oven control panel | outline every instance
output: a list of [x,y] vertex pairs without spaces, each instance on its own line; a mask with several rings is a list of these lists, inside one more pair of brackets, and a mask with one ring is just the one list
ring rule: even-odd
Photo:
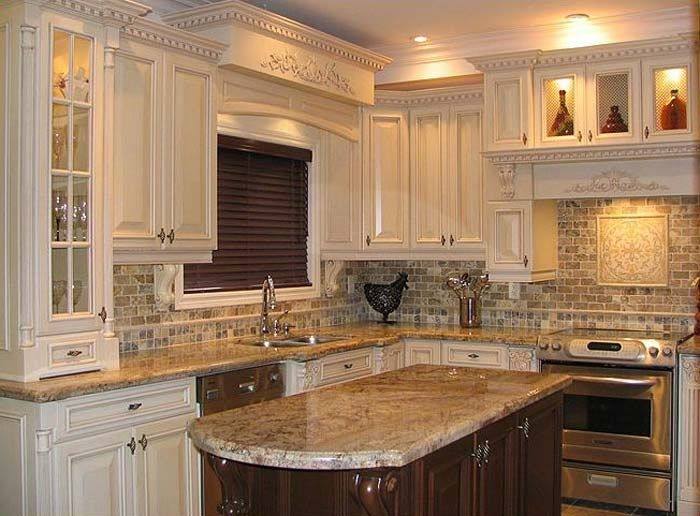
[[675,366],[675,345],[671,342],[658,339],[644,338],[614,338],[614,336],[596,335],[565,335],[558,332],[547,335],[540,336],[536,353],[539,360],[545,360],[563,362],[578,362],[607,363],[634,366],[658,367],[671,368]]

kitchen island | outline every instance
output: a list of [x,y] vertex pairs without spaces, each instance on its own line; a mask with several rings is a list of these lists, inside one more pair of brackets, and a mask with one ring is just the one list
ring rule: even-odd
[[206,453],[221,482],[224,494],[221,503],[222,514],[313,516],[481,515],[510,514],[546,516],[560,514],[562,391],[570,382],[568,376],[421,365],[217,414],[194,420],[188,429],[196,446]]

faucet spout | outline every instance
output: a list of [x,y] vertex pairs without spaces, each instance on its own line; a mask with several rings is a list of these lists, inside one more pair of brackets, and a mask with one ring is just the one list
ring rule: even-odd
[[276,297],[274,283],[271,275],[268,275],[262,284],[262,297],[260,321],[260,334],[264,336],[270,333],[269,316],[270,310],[274,310],[276,307]]

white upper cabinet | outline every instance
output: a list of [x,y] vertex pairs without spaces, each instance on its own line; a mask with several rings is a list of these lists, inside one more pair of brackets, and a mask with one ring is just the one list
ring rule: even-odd
[[409,145],[408,117],[406,110],[372,108],[365,111],[363,126],[363,214],[365,233],[364,248],[370,250],[398,250],[407,249],[409,245]]
[[533,114],[532,70],[526,68],[489,73],[485,75],[484,84],[484,107],[485,118],[484,123],[487,136],[487,150],[505,150],[524,149],[532,146],[534,141],[532,137],[533,127]]
[[448,158],[448,132],[449,108],[445,106],[425,107],[410,110],[410,126],[411,210],[412,234],[411,245],[418,249],[442,250],[449,246],[448,238],[449,232],[449,190],[447,179],[449,171]]
[[535,70],[534,76],[535,84],[535,124],[536,146],[570,146],[587,143],[586,132],[586,110],[585,87],[586,78],[584,66],[557,67]]
[[585,137],[589,143],[607,145],[629,143],[627,144],[640,143],[642,139],[641,67],[639,60],[592,63],[586,67],[587,73],[586,101],[587,111],[587,129]]
[[642,61],[643,73],[644,122],[643,139],[650,142],[690,140],[700,137],[698,107],[698,75],[696,55],[685,55],[675,57],[649,58]]
[[[183,263],[209,261],[217,239],[216,214],[216,118],[215,85],[216,64],[213,59],[186,54],[177,49],[144,43],[130,33],[124,37],[115,59],[115,78],[113,202],[113,233],[116,263]],[[186,41],[190,35],[178,32],[169,36]],[[217,43],[204,41],[215,51]],[[153,31],[152,23],[140,20]]]

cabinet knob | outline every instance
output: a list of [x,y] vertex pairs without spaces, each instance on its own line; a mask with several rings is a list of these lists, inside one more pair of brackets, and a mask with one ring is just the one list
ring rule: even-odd
[[644,131],[644,135],[646,139],[648,139],[650,134],[650,130],[648,126],[646,126]]
[[131,440],[125,445],[130,449],[132,455],[134,455],[137,444],[135,438],[131,436]]
[[107,314],[106,310],[107,309],[103,306],[101,310],[98,314],[104,325],[105,322],[106,323]]
[[446,240],[445,236],[443,235],[441,235],[441,245],[444,246],[445,246]]
[[526,439],[529,439],[529,433],[531,428],[529,420],[530,419],[526,417],[521,425],[518,425],[517,428],[521,430],[523,434]]
[[76,357],[82,354],[84,352],[81,350],[71,350],[67,352],[66,355],[70,357]]
[[146,438],[145,434],[142,434],[141,440],[140,438],[137,443],[141,444],[143,450],[145,451],[147,447],[148,443],[147,436]]
[[164,230],[164,228],[161,228],[160,232],[157,236],[157,237],[161,242],[162,245],[164,243],[166,238],[166,234]]
[[524,146],[528,145],[527,144],[528,139],[526,133],[523,133],[522,136],[522,141]]
[[581,142],[583,138],[582,132],[578,130],[577,137],[578,142]]
[[588,141],[591,142],[592,142],[593,136],[592,130],[589,129],[588,134]]
[[525,254],[523,262],[524,267],[527,267],[529,262],[528,258]]
[[371,239],[369,235],[367,235],[365,241],[367,246],[370,246],[371,242]]
[[168,239],[170,244],[171,244],[174,242],[175,238],[175,234],[174,229],[171,229],[171,230],[167,236]]
[[455,240],[452,234],[450,236],[450,246],[453,246],[455,241]]

